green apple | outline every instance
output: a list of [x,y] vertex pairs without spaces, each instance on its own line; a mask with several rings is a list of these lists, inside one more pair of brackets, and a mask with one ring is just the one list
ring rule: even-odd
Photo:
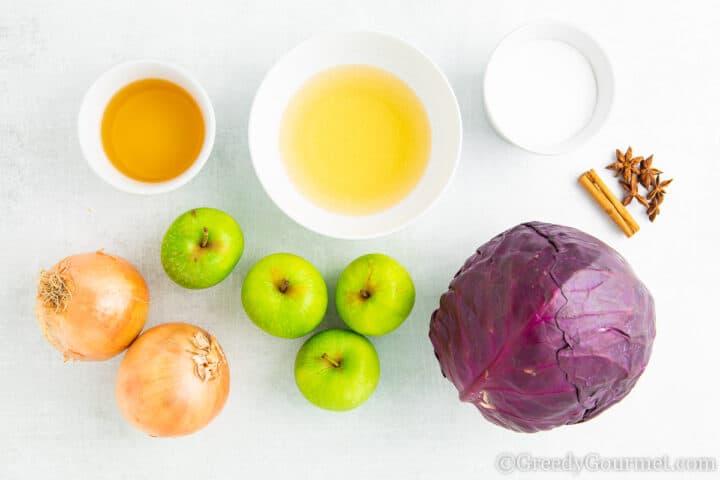
[[295,338],[308,334],[321,322],[327,309],[328,297],[326,284],[320,272],[308,261],[296,255],[285,253],[277,253],[264,257],[250,269],[242,285],[242,303],[249,318],[260,328],[272,335],[284,338]]
[[358,407],[373,393],[379,380],[380,368],[378,355],[372,343],[357,333],[340,329],[331,329],[316,334],[306,341],[297,354],[295,365],[295,379],[299,389],[306,399],[317,406],[328,410],[343,411]]
[[207,288],[217,284],[227,277],[237,264],[243,252],[244,242],[242,230],[231,216],[224,212],[213,208],[195,208],[181,215],[170,225],[163,239],[161,249],[161,259],[164,270],[173,281],[186,288],[195,289]]
[[345,268],[338,280],[335,299],[339,315],[350,328],[363,335],[383,335],[397,328],[410,314],[415,302],[415,288],[411,277],[404,267],[394,259],[384,254],[367,254],[356,259]]

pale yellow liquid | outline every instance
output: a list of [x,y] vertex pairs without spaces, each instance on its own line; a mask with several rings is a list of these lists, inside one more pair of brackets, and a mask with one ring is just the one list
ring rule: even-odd
[[426,112],[420,100],[409,86],[399,78],[384,70],[366,65],[345,65],[326,70],[309,79],[290,102],[283,116],[280,135],[281,152],[290,178],[304,195],[321,208],[343,214],[364,215],[382,211],[398,203],[414,189],[426,171],[431,145],[431,130]]

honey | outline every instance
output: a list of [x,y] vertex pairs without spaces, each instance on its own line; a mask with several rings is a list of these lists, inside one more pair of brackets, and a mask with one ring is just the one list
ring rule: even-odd
[[205,127],[202,112],[196,101],[186,90],[174,83],[163,79],[150,78],[133,82],[125,86],[114,95],[107,106],[102,118],[101,133],[103,148],[109,160],[121,173],[135,180],[146,182],[163,182],[179,176],[193,164],[202,149],[205,135]]

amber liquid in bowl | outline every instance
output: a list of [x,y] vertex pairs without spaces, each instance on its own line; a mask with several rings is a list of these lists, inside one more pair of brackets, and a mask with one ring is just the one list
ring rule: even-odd
[[308,80],[290,101],[281,121],[280,144],[281,154],[290,178],[302,194],[321,208],[341,214],[364,215],[380,212],[397,204],[415,188],[425,173],[431,149],[431,131],[427,114],[420,100],[411,88],[400,78],[382,69],[366,65],[342,65],[321,72]]
[[187,170],[199,156],[205,139],[205,126],[202,111],[192,96],[184,89],[175,83],[161,79],[150,78],[133,82],[120,89],[111,99],[104,112],[101,125],[101,137],[104,150],[111,163],[125,176],[142,182],[163,182],[177,177]]

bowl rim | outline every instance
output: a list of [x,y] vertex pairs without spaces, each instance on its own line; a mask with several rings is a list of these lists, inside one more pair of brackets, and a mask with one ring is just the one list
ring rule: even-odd
[[[346,31],[331,31],[311,36],[302,41],[278,57],[263,76],[256,91],[251,104],[248,123],[248,144],[251,160],[256,175],[264,191],[277,207],[289,218],[306,229],[318,234],[336,239],[353,240],[373,239],[392,234],[403,229],[414,222],[433,207],[446,192],[453,181],[459,166],[462,151],[463,135],[463,121],[457,97],[448,78],[439,66],[421,49],[399,37],[385,32],[370,30],[348,30]],[[340,37],[350,36],[371,36],[399,44],[416,52],[419,56],[435,73],[442,82],[443,87],[449,95],[457,125],[457,138],[453,139],[456,146],[454,158],[445,161],[452,163],[447,179],[442,187],[433,198],[402,221],[390,227],[377,229],[372,232],[361,234],[345,234],[334,231],[331,227],[323,228],[311,222],[307,222],[282,208],[283,202],[268,183],[268,179],[261,173],[262,169],[259,165],[256,142],[256,123],[258,104],[258,99],[268,79],[281,66],[284,61],[299,50],[314,42],[324,41],[329,42]],[[347,216],[361,218],[366,216]]]
[[[615,80],[612,65],[606,52],[593,36],[573,23],[548,19],[540,19],[522,24],[505,35],[495,46],[488,60],[483,76],[483,103],[486,116],[489,122],[498,135],[509,143],[529,152],[544,155],[556,155],[570,152],[583,144],[599,132],[604,125],[613,107],[615,94]],[[539,31],[543,29],[554,31],[556,35],[552,37],[538,35],[536,39],[554,39],[566,43],[580,53],[586,60],[592,69],[596,84],[597,92],[596,102],[592,115],[585,125],[573,136],[560,142],[548,145],[525,143],[514,138],[512,134],[500,127],[493,115],[492,110],[488,104],[488,72],[494,60],[499,52],[516,38],[534,30]],[[602,75],[603,83],[598,77]]]
[[[95,174],[107,183],[121,191],[134,194],[151,195],[165,193],[178,189],[194,178],[206,164],[213,150],[216,133],[216,122],[214,109],[209,96],[198,80],[186,69],[164,61],[150,58],[123,61],[114,65],[98,75],[83,96],[77,118],[78,137],[82,153],[86,161]],[[150,69],[157,68],[171,71],[188,84],[192,86],[195,92],[191,92],[182,85],[178,85],[194,98],[202,113],[205,126],[205,136],[200,153],[190,167],[176,177],[160,182],[143,182],[126,176],[113,165],[101,147],[101,156],[91,146],[92,138],[96,134],[87,130],[92,128],[89,110],[94,106],[92,97],[100,87],[101,82],[113,78],[138,67]],[[100,164],[107,164],[119,175],[108,175],[105,169],[101,168]],[[151,74],[142,78],[163,78]],[[125,83],[116,89],[116,92],[133,81]],[[113,93],[108,99],[112,99]],[[106,108],[107,102],[102,108]],[[97,133],[99,136],[99,124]]]

